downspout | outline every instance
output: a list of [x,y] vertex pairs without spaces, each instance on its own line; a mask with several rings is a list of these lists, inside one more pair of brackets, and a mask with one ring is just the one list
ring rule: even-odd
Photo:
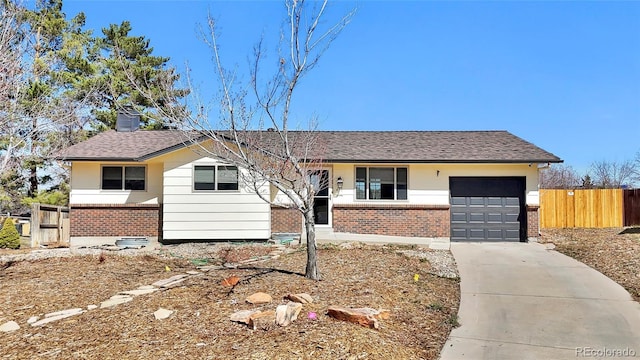
[[538,185],[537,183],[539,197],[538,212],[538,237],[541,237],[541,203],[542,201],[540,184],[541,172],[540,170],[542,170],[550,168],[550,163],[542,164],[538,163],[537,165],[538,179]]

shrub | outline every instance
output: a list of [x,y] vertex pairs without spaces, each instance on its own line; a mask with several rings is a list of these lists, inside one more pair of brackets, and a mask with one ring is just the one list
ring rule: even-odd
[[20,246],[20,236],[15,226],[15,225],[11,219],[7,218],[4,222],[2,227],[0,230],[0,248],[5,248],[18,249]]

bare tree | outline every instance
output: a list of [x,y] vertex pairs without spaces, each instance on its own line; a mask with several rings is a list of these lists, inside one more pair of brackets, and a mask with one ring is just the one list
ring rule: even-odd
[[[241,181],[263,200],[272,205],[294,209],[300,212],[304,221],[307,244],[307,260],[305,276],[311,279],[320,279],[317,263],[314,218],[314,198],[317,193],[328,188],[328,179],[321,171],[324,146],[313,118],[303,130],[291,123],[291,106],[301,80],[315,67],[332,42],[352,19],[355,9],[343,16],[333,25],[325,26],[323,21],[327,8],[327,0],[310,4],[303,0],[286,0],[286,21],[281,33],[280,45],[275,59],[267,64],[267,51],[261,39],[254,48],[248,82],[243,83],[235,71],[229,71],[224,67],[215,20],[209,15],[207,23],[208,27],[203,37],[213,54],[213,69],[220,94],[215,100],[217,116],[212,116],[187,76],[187,88],[191,89],[187,101],[182,102],[171,95],[173,91],[169,81],[165,91],[167,101],[176,104],[160,115],[173,126],[182,130],[204,155],[238,167]],[[269,75],[264,76],[263,66],[272,69]]]
[[[27,181],[30,185],[26,190],[29,196],[37,195],[38,187],[37,170],[43,167],[54,152],[74,141],[77,129],[81,128],[86,120],[88,96],[80,98],[67,96],[64,88],[53,86],[42,78],[46,76],[52,77],[51,72],[62,68],[60,58],[43,53],[41,43],[42,33],[27,22],[30,12],[19,3],[11,0],[2,0],[0,6],[0,180],[2,196],[11,198],[12,205],[0,205],[1,210],[19,211],[12,207],[19,203],[24,194],[21,189]],[[56,171],[47,166],[47,177]],[[5,194],[9,188],[15,190],[9,195]],[[87,89],[85,93],[90,94],[93,89]]]
[[555,164],[550,167],[541,171],[540,174],[540,187],[544,189],[573,189],[581,186],[582,182],[581,178],[577,172],[570,166]]
[[25,35],[18,19],[19,13],[19,8],[10,2],[1,2],[0,7],[0,121],[0,175],[4,174],[5,170],[12,166],[10,162],[12,156],[23,143],[19,128],[16,124],[14,105],[22,86],[22,73],[21,69],[23,58],[26,54],[26,48],[24,40]]
[[633,173],[631,178],[634,186],[640,186],[640,149],[636,154],[634,159],[633,162]]
[[593,182],[594,186],[601,188],[620,188],[625,185],[629,185],[632,183],[634,174],[637,170],[634,166],[634,162],[630,160],[626,160],[621,162],[601,160],[593,163],[589,171]]

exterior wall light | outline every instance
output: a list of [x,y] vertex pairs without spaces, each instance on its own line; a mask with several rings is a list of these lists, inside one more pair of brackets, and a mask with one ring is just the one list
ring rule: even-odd
[[339,176],[336,181],[338,190],[341,190],[343,187],[344,182],[341,176]]

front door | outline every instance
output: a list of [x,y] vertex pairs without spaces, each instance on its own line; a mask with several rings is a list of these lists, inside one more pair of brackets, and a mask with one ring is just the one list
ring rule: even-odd
[[330,193],[329,170],[318,170],[311,173],[310,177],[315,190],[314,207],[314,223],[317,225],[330,225]]

